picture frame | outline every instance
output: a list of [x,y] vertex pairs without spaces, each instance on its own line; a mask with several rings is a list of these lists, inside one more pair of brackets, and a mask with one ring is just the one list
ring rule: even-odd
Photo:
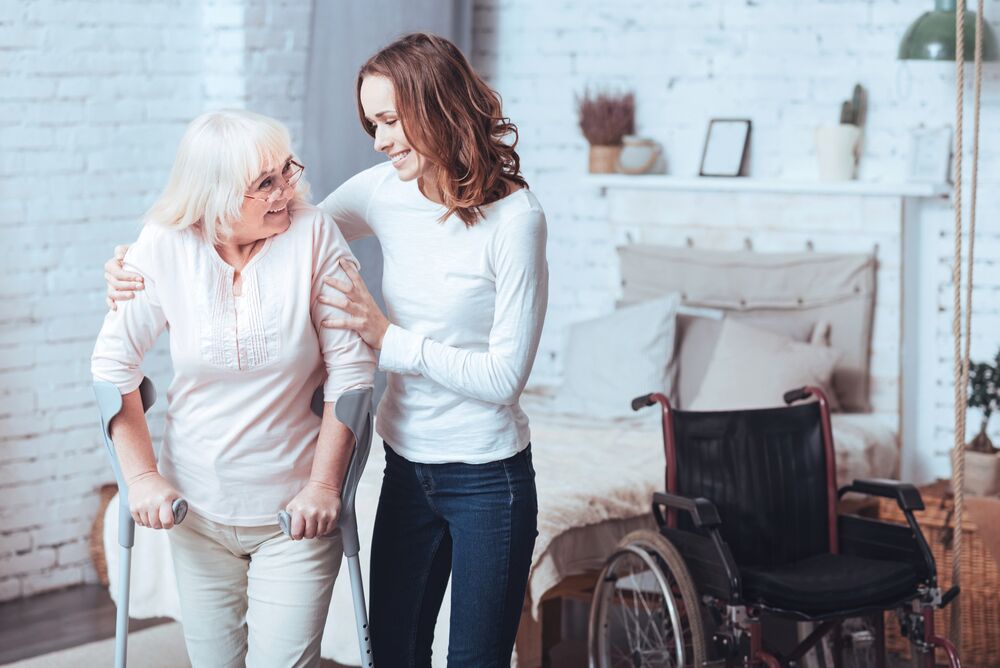
[[907,175],[909,182],[947,184],[952,182],[952,166],[953,140],[952,127],[948,125],[929,127],[921,125],[911,130],[910,152]]
[[718,118],[709,120],[699,173],[700,176],[732,177],[744,176],[746,172],[746,164],[752,126],[751,119]]

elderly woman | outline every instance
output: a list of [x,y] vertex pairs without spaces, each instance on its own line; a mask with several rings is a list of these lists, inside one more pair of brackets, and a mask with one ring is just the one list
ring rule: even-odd
[[[343,391],[372,384],[375,356],[355,332],[320,328],[321,320],[341,313],[317,301],[324,275],[345,275],[340,263],[356,263],[337,227],[323,213],[305,203],[301,167],[292,157],[287,129],[274,120],[244,111],[210,112],[192,121],[184,135],[166,189],[147,214],[143,230],[124,261],[139,277],[146,289],[107,315],[91,359],[94,378],[115,383],[124,394],[123,409],[110,428],[127,483],[131,513],[140,526],[169,529],[189,657],[195,667],[317,665],[323,626],[342,552],[339,539],[301,540],[330,534],[335,528],[340,506],[340,488],[353,446],[350,431],[335,419],[333,405]],[[169,329],[174,378],[169,388],[165,436],[158,463],[155,458],[138,391],[143,357],[164,329]],[[182,495],[191,509],[184,523],[173,528],[170,503]],[[326,406],[321,420],[310,412],[310,396],[323,383]],[[284,507],[292,516],[292,536],[284,536],[276,522],[276,512]]]

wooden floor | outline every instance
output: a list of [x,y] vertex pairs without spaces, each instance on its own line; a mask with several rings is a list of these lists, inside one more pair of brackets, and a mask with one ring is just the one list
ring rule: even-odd
[[[7,663],[114,636],[116,608],[105,588],[99,585],[85,585],[0,604],[0,664]],[[161,624],[169,619],[130,620],[130,629],[134,631]]]
[[[0,665],[95,641],[114,637],[116,609],[105,587],[98,585],[85,585],[0,604]],[[130,630],[135,631],[171,621],[165,618],[130,620]],[[325,659],[321,665],[325,668],[346,668]]]

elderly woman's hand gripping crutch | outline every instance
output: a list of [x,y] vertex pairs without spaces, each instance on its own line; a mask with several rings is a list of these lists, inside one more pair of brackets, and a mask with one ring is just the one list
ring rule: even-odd
[[[369,455],[372,433],[372,392],[371,387],[346,391],[338,398],[334,409],[337,420],[349,428],[354,437],[355,445],[343,483],[336,526],[341,533],[344,554],[347,559],[357,627],[361,665],[367,668],[373,668],[374,664],[359,556],[360,547],[355,508],[356,492]],[[278,512],[278,520],[283,532],[293,538],[303,530],[304,521],[295,516],[295,509],[290,507]],[[312,408],[317,415],[322,415],[324,406],[321,387],[313,397]],[[324,533],[316,533],[317,538],[323,537]]]

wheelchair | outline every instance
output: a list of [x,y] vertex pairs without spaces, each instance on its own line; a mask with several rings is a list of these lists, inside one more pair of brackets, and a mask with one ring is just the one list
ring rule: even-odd
[[[837,490],[828,401],[819,388],[807,387],[785,393],[785,407],[721,412],[674,411],[664,395],[655,393],[633,399],[632,408],[661,405],[666,469],[665,492],[653,494],[652,511],[659,530],[639,530],[624,537],[606,563],[596,583],[589,614],[588,647],[590,668],[738,666],[800,666],[807,654],[829,635],[834,668],[865,647],[863,664],[886,668],[883,613],[895,610],[902,634],[909,639],[915,666],[934,668],[936,648],[945,653],[952,668],[961,668],[955,646],[935,630],[933,612],[953,601],[959,592],[956,586],[943,594],[938,584],[935,561],[912,512],[925,508],[915,486],[891,480],[858,480]],[[895,499],[908,521],[907,527],[851,514],[837,515],[837,501],[847,492]],[[813,630],[793,648],[782,653],[765,641],[762,627],[772,619],[811,623]],[[866,619],[862,629],[845,634],[845,626]]]

